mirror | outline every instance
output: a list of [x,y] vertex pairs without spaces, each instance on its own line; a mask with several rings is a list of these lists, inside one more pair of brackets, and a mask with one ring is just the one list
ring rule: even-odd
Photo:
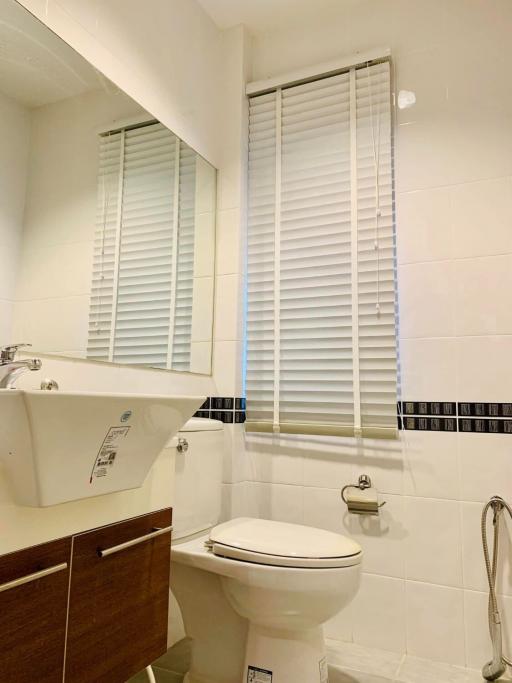
[[215,257],[216,169],[105,77],[14,0],[3,0],[0,14],[0,119],[2,134],[0,160],[0,346],[15,342],[31,342],[33,355],[46,354],[206,374],[211,374]]

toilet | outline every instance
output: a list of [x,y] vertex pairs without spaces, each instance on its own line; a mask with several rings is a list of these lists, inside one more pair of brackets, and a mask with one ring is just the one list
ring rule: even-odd
[[212,420],[192,418],[178,436],[188,442],[188,449],[176,453],[173,542],[171,552],[171,597],[177,601],[183,622],[182,626],[170,623],[171,644],[186,634],[191,640],[191,662],[185,683],[327,683],[328,677],[322,624],[339,612],[353,599],[359,587],[362,553],[360,546],[350,538],[312,527],[251,518],[238,518],[220,524],[224,436],[222,423]]

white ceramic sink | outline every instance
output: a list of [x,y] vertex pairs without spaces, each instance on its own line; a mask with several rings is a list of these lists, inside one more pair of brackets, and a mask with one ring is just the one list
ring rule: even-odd
[[173,437],[204,401],[204,397],[47,391],[0,390],[0,460],[10,483],[15,501],[20,504],[41,507],[142,486],[153,463],[169,438]]

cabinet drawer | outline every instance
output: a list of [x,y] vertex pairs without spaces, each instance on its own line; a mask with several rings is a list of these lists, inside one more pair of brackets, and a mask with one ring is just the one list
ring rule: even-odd
[[171,535],[169,531],[155,536],[154,529],[165,529],[171,525],[172,510],[168,509],[78,535],[73,540],[72,564],[66,661],[66,683],[123,683],[166,651]]
[[62,683],[70,559],[71,539],[67,538],[36,546],[0,557],[0,680],[5,683]]

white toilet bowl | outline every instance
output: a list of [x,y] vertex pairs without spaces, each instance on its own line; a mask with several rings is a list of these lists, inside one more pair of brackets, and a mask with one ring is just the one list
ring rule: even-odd
[[192,638],[192,662],[187,681],[191,683],[327,683],[327,669],[322,624],[337,613],[353,599],[359,586],[362,552],[356,542],[340,535],[308,527],[254,519],[236,519],[214,528],[209,535],[173,546],[171,581],[173,591],[181,608],[187,635]]

